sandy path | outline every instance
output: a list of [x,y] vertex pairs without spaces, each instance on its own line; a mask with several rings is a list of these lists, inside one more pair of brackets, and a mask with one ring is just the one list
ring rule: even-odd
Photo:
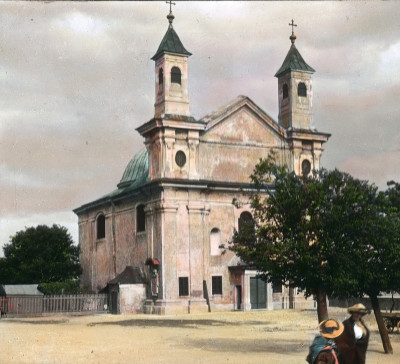
[[[0,364],[48,363],[233,363],[305,364],[308,348],[315,334],[316,318],[316,311],[291,311],[266,311],[215,313],[196,315],[158,316],[134,315],[58,316],[39,318],[7,318],[0,321]],[[372,332],[366,363],[400,364],[400,334],[390,335],[395,355],[384,355],[378,332],[372,316],[366,320]],[[331,316],[342,320],[347,316],[343,310],[331,311]]]

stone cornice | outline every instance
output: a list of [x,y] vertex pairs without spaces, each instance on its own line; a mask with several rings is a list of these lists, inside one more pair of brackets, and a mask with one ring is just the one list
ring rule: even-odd
[[209,214],[210,210],[210,206],[207,204],[202,203],[204,202],[192,201],[186,206],[189,213],[205,214]]
[[167,127],[177,129],[196,130],[200,131],[205,129],[205,123],[201,121],[198,121],[192,117],[181,115],[173,115],[167,114],[162,118],[154,118],[138,127],[136,130],[142,135],[146,134],[153,130]]
[[319,141],[323,143],[327,141],[331,135],[331,134],[327,133],[323,133],[316,131],[301,129],[294,129],[291,128],[287,129],[286,134],[287,134],[286,139],[291,140],[304,140],[315,141]]

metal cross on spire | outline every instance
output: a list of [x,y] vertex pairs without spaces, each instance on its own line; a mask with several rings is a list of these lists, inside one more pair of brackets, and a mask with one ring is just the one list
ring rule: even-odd
[[172,13],[172,5],[176,5],[177,4],[171,1],[173,0],[168,0],[166,1],[167,5],[169,2],[170,7],[170,11],[168,15],[167,14],[167,18],[169,22],[169,27],[171,28],[173,27],[172,24],[174,17],[174,15]]
[[294,27],[297,27],[297,24],[294,24],[294,21],[293,18],[291,23],[289,23],[289,26],[292,26],[292,35],[294,35]]
[[293,27],[292,28],[292,33],[290,37],[289,37],[291,41],[292,45],[294,45],[296,38],[296,36],[294,34],[294,27],[297,27],[297,24],[294,24],[294,21],[293,18],[291,23],[289,23],[289,26]]
[[176,5],[177,4],[171,1],[173,0],[166,0],[167,5],[169,2],[170,8],[170,13],[172,13],[172,5]]

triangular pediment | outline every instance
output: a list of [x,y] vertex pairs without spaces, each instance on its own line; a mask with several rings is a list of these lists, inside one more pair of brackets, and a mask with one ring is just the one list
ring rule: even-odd
[[205,141],[210,140],[234,143],[251,143],[274,144],[284,137],[284,130],[267,114],[261,109],[251,100],[248,97],[240,96],[228,104],[214,112],[204,117],[202,121],[206,123],[205,132],[201,139]]

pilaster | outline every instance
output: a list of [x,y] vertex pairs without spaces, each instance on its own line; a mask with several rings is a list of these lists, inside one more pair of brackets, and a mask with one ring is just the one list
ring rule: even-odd
[[190,272],[190,280],[189,284],[190,288],[190,300],[189,302],[190,312],[208,310],[207,304],[203,292],[203,280],[206,279],[204,263],[205,257],[205,234],[204,230],[205,220],[205,216],[209,214],[209,208],[201,202],[191,201],[187,206],[189,217],[189,250]]

